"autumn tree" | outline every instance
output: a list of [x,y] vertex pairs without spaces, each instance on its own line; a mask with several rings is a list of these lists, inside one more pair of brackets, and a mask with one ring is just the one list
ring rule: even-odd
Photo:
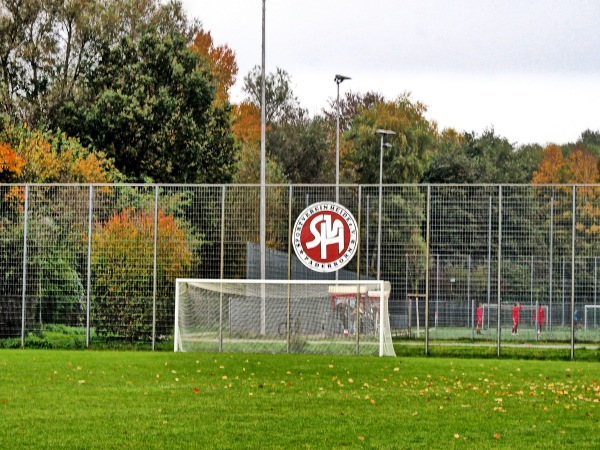
[[[109,218],[107,222],[94,224],[92,262],[95,268],[93,283],[94,300],[92,314],[97,333],[102,336],[112,335],[132,340],[149,340],[152,335],[152,322],[154,312],[152,302],[152,282],[151,278],[153,262],[155,223],[154,213],[142,210],[125,209]],[[163,334],[168,334],[171,328],[173,304],[172,287],[176,277],[186,276],[191,266],[193,250],[186,236],[186,229],[171,216],[159,209],[158,216],[157,265],[156,328]]]
[[200,30],[195,37],[191,49],[201,55],[207,62],[213,79],[216,83],[216,92],[215,103],[220,106],[229,101],[229,90],[234,85],[238,71],[238,67],[235,58],[235,52],[226,45],[215,46],[210,32]]
[[17,155],[9,144],[0,141],[0,182],[10,182],[16,180],[20,175],[25,162],[21,156]]
[[0,118],[0,142],[11,151],[3,154],[5,169],[3,176],[9,176],[11,182],[44,183],[109,183],[123,180],[122,176],[109,159],[101,152],[95,153],[84,147],[75,139],[67,136],[62,132],[42,131],[38,129],[32,129],[26,125],[16,125],[9,118]]
[[542,158],[537,169],[533,173],[532,184],[555,184],[564,183],[566,179],[566,167],[561,148],[556,145],[549,145],[542,151]]

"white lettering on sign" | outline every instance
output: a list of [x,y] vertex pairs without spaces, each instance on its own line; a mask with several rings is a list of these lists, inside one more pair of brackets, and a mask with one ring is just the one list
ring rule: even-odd
[[306,243],[306,248],[311,249],[321,245],[320,251],[321,259],[327,259],[327,246],[338,244],[338,253],[342,253],[344,246],[344,228],[343,223],[339,219],[332,221],[332,216],[328,214],[321,214],[312,221],[309,228],[315,240]]

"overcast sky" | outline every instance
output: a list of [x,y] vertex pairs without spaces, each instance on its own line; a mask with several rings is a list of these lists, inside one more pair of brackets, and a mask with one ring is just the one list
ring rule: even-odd
[[[585,129],[600,130],[600,0],[270,0],[266,0],[266,71],[273,72],[280,66],[291,75],[294,92],[303,107],[318,114],[336,94],[335,73],[352,77],[340,85],[341,96],[348,91],[358,92],[377,91],[390,100],[405,92],[411,92],[413,100],[422,102],[428,106],[427,117],[437,122],[440,129],[448,127],[480,134],[487,128],[494,128],[497,134],[516,144],[574,142]],[[261,65],[262,0],[182,0],[191,17],[198,18],[212,35],[216,45],[226,44],[235,51],[239,68],[238,81],[232,92],[234,102],[241,100],[243,78],[254,65]]]

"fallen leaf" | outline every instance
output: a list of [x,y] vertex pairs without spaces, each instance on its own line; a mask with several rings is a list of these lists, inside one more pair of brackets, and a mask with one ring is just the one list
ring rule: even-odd
[[199,388],[197,387],[196,386],[193,390],[194,393],[197,394],[199,393]]

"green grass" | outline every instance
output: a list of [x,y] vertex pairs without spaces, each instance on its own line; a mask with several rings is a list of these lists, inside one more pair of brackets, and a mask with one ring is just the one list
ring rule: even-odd
[[479,448],[600,448],[600,367],[597,362],[500,360],[421,357],[384,358],[356,356],[231,354],[103,351],[0,350],[0,448],[75,448],[96,449],[119,448],[208,448],[239,449],[256,448]]

